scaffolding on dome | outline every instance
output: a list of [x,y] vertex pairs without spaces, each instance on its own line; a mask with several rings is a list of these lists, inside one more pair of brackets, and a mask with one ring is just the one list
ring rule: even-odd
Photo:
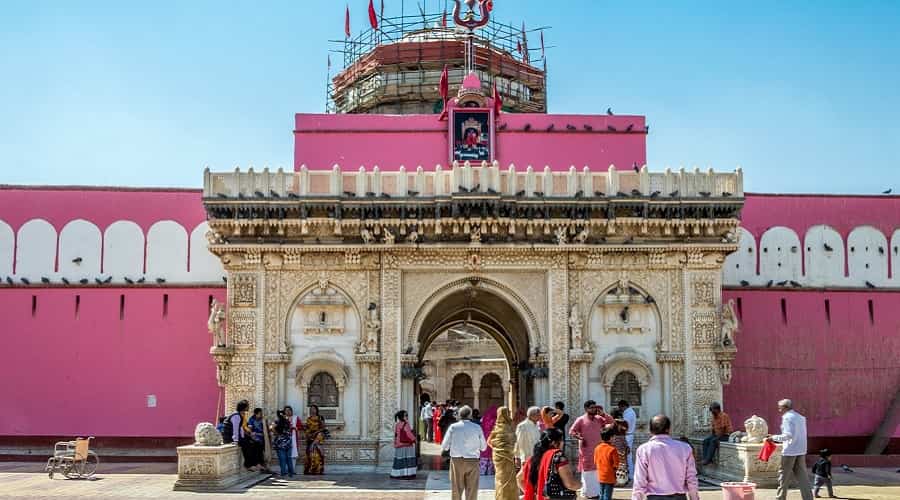
[[[329,72],[326,94],[326,113],[383,113],[390,114],[441,113],[442,105],[438,87],[443,66],[448,65],[451,88],[461,83],[464,77],[466,30],[453,25],[452,14],[444,12],[379,18],[379,29],[368,29],[345,40],[330,40],[340,48],[329,51],[343,60],[343,66],[333,78]],[[512,25],[495,21],[493,16],[486,26],[475,33],[475,68],[489,96],[495,82],[504,103],[503,111],[546,113],[546,61],[542,47],[531,48],[524,37],[550,28],[540,27],[525,31]],[[530,64],[531,59],[537,61],[543,68]]]

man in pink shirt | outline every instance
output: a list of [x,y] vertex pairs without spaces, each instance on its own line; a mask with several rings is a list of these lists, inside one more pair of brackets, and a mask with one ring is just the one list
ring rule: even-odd
[[589,499],[599,498],[600,489],[595,464],[593,458],[594,451],[601,441],[601,434],[606,423],[605,419],[599,415],[601,408],[594,400],[589,400],[584,403],[585,413],[577,418],[570,429],[569,435],[579,440],[578,471],[582,474],[583,496]]
[[695,462],[691,445],[671,438],[669,434],[671,425],[670,419],[664,415],[657,415],[651,419],[649,427],[652,435],[649,441],[638,447],[636,454],[632,500],[699,500],[699,493]]

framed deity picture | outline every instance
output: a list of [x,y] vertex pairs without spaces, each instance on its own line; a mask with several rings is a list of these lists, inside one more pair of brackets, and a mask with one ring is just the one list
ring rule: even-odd
[[482,108],[456,108],[450,110],[449,122],[451,127],[450,136],[450,155],[451,161],[490,162],[494,161],[494,130],[493,115],[490,109]]

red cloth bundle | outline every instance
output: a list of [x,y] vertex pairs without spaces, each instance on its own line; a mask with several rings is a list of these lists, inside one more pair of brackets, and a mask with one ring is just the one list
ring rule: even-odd
[[777,446],[774,442],[770,440],[766,440],[758,456],[758,459],[766,463],[777,448]]

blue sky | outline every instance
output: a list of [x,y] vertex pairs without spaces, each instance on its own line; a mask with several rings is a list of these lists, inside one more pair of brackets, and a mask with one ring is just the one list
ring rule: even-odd
[[[747,191],[770,192],[878,193],[890,187],[900,189],[900,1],[691,2],[533,1],[495,0],[495,15],[503,22],[553,26],[546,34],[550,74],[549,107],[555,113],[601,113],[609,106],[621,114],[645,114],[651,126],[647,156],[652,169],[700,166],[726,170],[743,165]],[[219,1],[34,1],[4,4],[0,26],[0,183],[199,187],[203,166],[224,170],[239,165],[291,166],[293,113],[323,111],[327,40],[342,38],[344,2],[320,1],[227,2]],[[366,0],[350,1],[354,32],[366,26]],[[386,0],[386,16],[400,13],[400,0]],[[435,11],[442,2],[427,0],[427,10]],[[405,0],[407,14],[416,9],[414,0]]]

